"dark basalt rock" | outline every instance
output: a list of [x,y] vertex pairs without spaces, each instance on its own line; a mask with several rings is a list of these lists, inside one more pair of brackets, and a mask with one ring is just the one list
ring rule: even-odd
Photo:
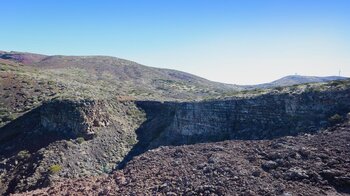
[[[189,145],[160,147],[146,152],[130,161],[125,168],[107,176],[94,177],[69,180],[63,179],[50,187],[23,194],[21,195],[56,195],[60,194],[75,195],[204,195],[337,195],[349,195],[350,153],[349,147],[350,135],[350,121],[339,126],[312,134],[301,134],[297,136],[288,136],[271,140],[231,140],[220,142]],[[276,163],[281,160],[290,164],[280,164],[276,169],[265,170],[261,167],[271,158],[277,158]],[[294,155],[301,150],[309,152],[308,158],[301,158]],[[331,167],[327,166],[335,160],[339,162]],[[332,159],[320,159],[326,154]],[[255,160],[248,158],[251,156],[255,156]],[[280,156],[270,156],[276,153]],[[283,144],[277,147],[276,143]]]
[[[212,142],[236,139],[242,140],[250,140],[271,139],[291,135],[297,135],[301,133],[312,133],[322,128],[332,125],[328,120],[330,116],[336,114],[345,115],[350,109],[350,89],[326,92],[305,92],[297,94],[269,94],[248,98],[236,98],[229,100],[222,100],[195,102],[168,102],[146,101],[137,101],[136,105],[146,113],[147,120],[140,126],[136,132],[139,141],[119,165],[119,168],[123,168],[128,161],[134,156],[142,153],[148,150],[161,146],[191,144],[207,142]],[[306,157],[308,152],[301,149],[299,154],[294,156],[299,156]]]
[[[194,102],[160,102],[142,101],[136,102],[139,108],[145,111],[147,119],[137,131],[140,149],[148,149],[166,145],[174,145],[191,144],[203,142],[211,142],[235,139],[253,140],[260,139],[270,139],[290,135],[296,135],[300,133],[311,133],[332,124],[327,122],[329,117],[335,114],[345,115],[350,109],[350,89],[328,92],[306,92],[299,94],[282,94],[274,95],[270,94],[249,98],[238,98],[230,100]],[[302,156],[306,156],[304,152],[300,152]]]

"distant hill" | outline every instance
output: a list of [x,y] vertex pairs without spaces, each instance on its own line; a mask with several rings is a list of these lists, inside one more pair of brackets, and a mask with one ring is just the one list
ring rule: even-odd
[[0,62],[6,63],[11,62],[22,64],[26,67],[41,71],[41,75],[50,75],[49,78],[70,87],[74,85],[80,90],[82,89],[95,90],[93,95],[98,96],[102,91],[110,95],[126,95],[138,98],[157,99],[196,99],[210,95],[217,95],[224,92],[241,90],[241,86],[215,82],[187,73],[175,70],[150,67],[131,61],[114,57],[104,56],[60,56],[62,55],[49,56],[37,54],[17,52],[0,52]]
[[254,85],[242,85],[226,84],[212,81],[187,73],[175,70],[158,68],[145,66],[135,62],[114,57],[104,56],[66,56],[58,55],[52,56],[21,52],[8,52],[0,51],[0,63],[6,64],[11,63],[23,64],[30,68],[41,71],[40,75],[60,83],[67,87],[71,87],[72,91],[80,94],[84,94],[82,89],[89,91],[93,91],[91,95],[96,96],[125,95],[141,99],[152,99],[159,100],[163,99],[188,100],[192,100],[201,99],[207,97],[215,97],[223,94],[231,94],[240,90],[261,89],[315,82],[323,82],[346,79],[345,77],[332,76],[326,77],[304,76],[295,75],[287,76],[269,83]]
[[269,83],[267,83],[255,85],[250,86],[250,87],[255,88],[271,88],[281,86],[289,86],[298,84],[311,83],[325,82],[337,80],[341,80],[348,79],[347,77],[335,76],[329,76],[323,77],[311,76],[291,75],[289,75]]
[[12,51],[10,52],[0,51],[0,57],[1,59],[14,60],[21,63],[26,64],[30,64],[41,61],[43,59],[47,57],[46,55],[36,54],[32,53],[16,52]]

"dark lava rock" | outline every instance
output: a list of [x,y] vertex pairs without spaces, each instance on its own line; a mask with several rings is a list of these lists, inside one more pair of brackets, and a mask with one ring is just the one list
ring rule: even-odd
[[277,163],[274,161],[267,161],[263,163],[262,166],[263,169],[266,170],[274,169],[278,167],[278,163]]
[[[116,195],[283,195],[287,196],[296,195],[349,195],[350,153],[349,143],[350,139],[350,124],[346,123],[331,132],[326,131],[311,135],[303,135],[295,137],[287,137],[278,139],[283,145],[271,145],[277,140],[245,141],[229,141],[214,143],[205,143],[192,145],[171,147],[163,147],[149,151],[134,158],[126,165],[124,169],[116,172],[112,175],[72,180],[62,179],[50,187],[23,194],[24,195],[95,195],[103,194]],[[275,161],[268,160],[267,156],[275,153],[280,154]],[[265,155],[256,155],[252,161],[246,159],[256,153],[257,148]],[[328,163],[336,159],[338,163],[329,168]],[[330,159],[316,158],[325,153]],[[217,148],[219,145],[221,150],[213,153],[212,148]],[[302,158],[295,156],[296,152],[301,154]],[[288,159],[288,164],[277,163],[278,161],[287,162]],[[179,162],[176,166],[172,166],[175,161]]]

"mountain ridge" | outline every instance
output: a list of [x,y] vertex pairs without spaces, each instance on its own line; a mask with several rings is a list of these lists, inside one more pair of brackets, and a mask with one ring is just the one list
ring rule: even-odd
[[198,80],[202,82],[210,83],[215,86],[215,85],[226,88],[230,88],[236,90],[241,90],[255,88],[272,88],[280,86],[287,86],[291,85],[308,83],[321,82],[325,82],[335,80],[341,80],[346,79],[349,77],[335,76],[312,76],[292,75],[288,75],[274,81],[266,83],[251,85],[241,85],[225,83],[214,81],[209,80],[205,78],[186,72],[168,68],[161,68],[143,65],[134,61],[112,56],[98,55],[85,55],[81,56],[77,55],[47,55],[25,52],[20,52],[12,51],[10,52],[0,51],[0,59],[13,60],[20,63],[31,66],[45,68],[63,68],[69,66],[82,66],[79,64],[71,64],[66,61],[70,61],[74,63],[81,63],[77,59],[84,61],[89,60],[93,60],[85,62],[85,63],[98,65],[100,62],[104,66],[110,65],[129,66],[139,66],[143,68],[153,69],[153,71],[161,71],[168,73],[174,73],[179,77],[190,78],[193,80]]
[[281,86],[289,86],[298,84],[311,83],[326,82],[336,80],[341,80],[348,79],[348,77],[336,76],[314,76],[296,75],[288,75],[281,78],[268,83],[259,84],[255,85],[251,85],[257,88],[271,88]]

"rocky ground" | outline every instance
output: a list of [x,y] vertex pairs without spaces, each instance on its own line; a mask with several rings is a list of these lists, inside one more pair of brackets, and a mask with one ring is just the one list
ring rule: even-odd
[[135,158],[127,164],[125,168],[109,175],[84,179],[66,180],[61,180],[47,188],[22,194],[26,195],[152,195],[350,195],[350,121],[312,135],[306,134],[294,137],[289,136],[273,140],[247,141],[228,141],[213,143],[207,143],[183,146],[169,147],[161,147],[147,152]]

